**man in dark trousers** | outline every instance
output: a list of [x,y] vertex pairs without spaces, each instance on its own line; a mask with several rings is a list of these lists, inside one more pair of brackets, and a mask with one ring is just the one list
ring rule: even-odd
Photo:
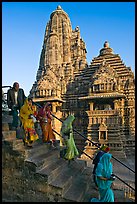
[[94,167],[93,170],[93,179],[96,186],[97,188],[97,185],[96,180],[95,171],[100,160],[100,159],[104,153],[106,153],[110,151],[110,148],[107,146],[103,145],[100,149],[99,151],[93,160]]
[[14,82],[13,87],[14,88],[9,89],[7,93],[7,100],[8,108],[12,109],[11,110],[12,116],[13,116],[13,120],[12,125],[13,129],[16,129],[18,126],[18,111],[20,111],[20,108],[23,106],[24,102],[24,101],[26,97],[24,93],[24,90],[21,88],[19,88],[19,84],[18,82]]

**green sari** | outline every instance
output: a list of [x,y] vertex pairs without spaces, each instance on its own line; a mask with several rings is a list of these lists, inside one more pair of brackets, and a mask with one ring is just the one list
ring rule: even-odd
[[61,134],[64,139],[64,140],[66,147],[66,154],[64,156],[65,159],[70,160],[74,159],[76,155],[77,157],[79,154],[79,153],[75,144],[75,142],[73,136],[73,129],[72,124],[75,118],[73,115],[69,115],[68,117],[63,123],[61,130]]

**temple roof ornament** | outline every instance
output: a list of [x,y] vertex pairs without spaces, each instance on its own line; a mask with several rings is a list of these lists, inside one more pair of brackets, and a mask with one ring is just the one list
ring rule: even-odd
[[[50,17],[51,21],[54,15],[55,15],[59,16],[63,14],[63,16],[64,14],[66,18],[69,22],[70,20],[68,14],[62,9],[60,5],[58,5],[56,9],[57,10],[55,10],[51,13]],[[70,21],[69,24],[71,24]]]
[[61,6],[59,4],[57,7],[57,10],[62,10]]
[[104,47],[104,48],[108,48],[109,47],[109,43],[106,41],[105,40]]
[[79,31],[79,26],[76,26],[75,31]]
[[105,40],[104,46],[105,47],[100,50],[100,55],[109,55],[107,54],[111,55],[110,54],[112,55],[113,53],[113,49],[109,47],[109,43],[106,41]]

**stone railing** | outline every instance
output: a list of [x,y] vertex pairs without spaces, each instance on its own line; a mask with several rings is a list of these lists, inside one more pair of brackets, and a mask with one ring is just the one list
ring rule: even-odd
[[89,110],[91,111],[87,111],[89,115],[89,116],[98,115],[117,115],[118,114],[117,110],[91,110],[93,111]]

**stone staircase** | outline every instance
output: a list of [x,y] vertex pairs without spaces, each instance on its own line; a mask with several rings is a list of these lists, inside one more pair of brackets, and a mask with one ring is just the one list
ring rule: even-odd
[[[2,148],[3,152],[2,156],[3,163],[2,167],[3,175],[2,181],[3,185],[3,202],[9,201],[12,202],[60,202],[89,202],[92,197],[98,197],[98,192],[95,188],[94,183],[92,179],[92,166],[88,167],[86,161],[82,160],[78,158],[73,161],[69,162],[59,157],[60,148],[58,145],[55,149],[49,145],[42,142],[41,138],[33,144],[33,148],[29,149],[23,145],[22,139],[18,139],[16,136],[16,131],[11,131],[7,122],[3,120],[2,127],[2,140],[3,144]],[[124,190],[120,190],[113,188],[114,192],[116,201],[132,202],[132,199],[125,198],[124,194]]]

